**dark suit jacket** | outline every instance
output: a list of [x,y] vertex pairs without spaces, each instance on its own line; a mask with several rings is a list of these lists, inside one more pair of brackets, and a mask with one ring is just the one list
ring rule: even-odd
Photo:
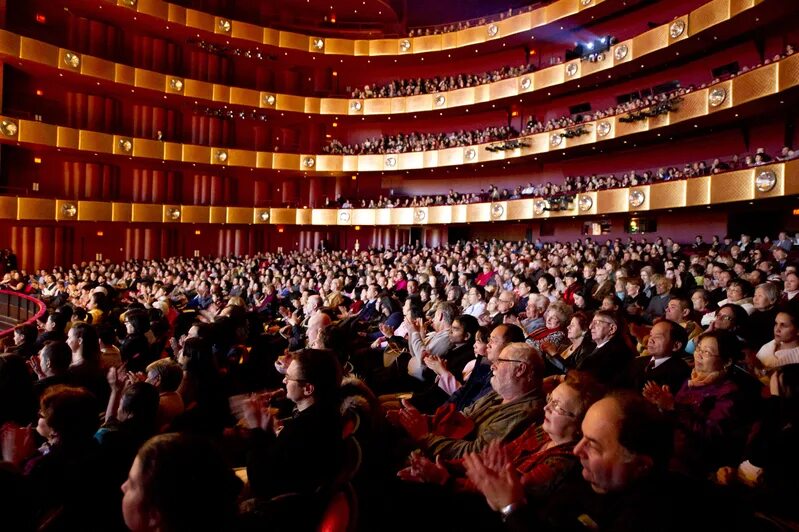
[[628,387],[632,386],[631,375],[631,367],[634,354],[619,334],[602,346],[589,353],[580,355],[575,361],[575,368],[592,374],[603,384],[609,387]]
[[680,354],[676,354],[660,364],[656,368],[647,370],[647,368],[653,356],[637,357],[633,363],[633,379],[636,390],[641,390],[646,382],[653,381],[659,385],[668,385],[673,395],[679,391],[683,384],[690,375],[691,370],[687,363],[681,358]]

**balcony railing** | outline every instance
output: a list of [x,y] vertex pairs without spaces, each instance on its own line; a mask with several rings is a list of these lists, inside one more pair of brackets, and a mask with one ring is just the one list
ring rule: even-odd
[[0,290],[0,338],[6,337],[12,334],[15,326],[25,323],[32,323],[45,314],[46,310],[45,304],[40,300],[31,296],[12,291]]

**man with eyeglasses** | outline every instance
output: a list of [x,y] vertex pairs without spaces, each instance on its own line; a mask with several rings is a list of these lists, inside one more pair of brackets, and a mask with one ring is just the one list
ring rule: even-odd
[[492,320],[492,325],[495,326],[505,322],[506,317],[512,316],[512,311],[516,302],[515,294],[511,291],[507,290],[503,290],[499,294],[497,306],[498,311]]
[[506,346],[491,366],[492,372],[491,384],[493,391],[463,411],[464,423],[472,426],[464,438],[455,438],[434,434],[435,427],[431,427],[430,420],[406,403],[406,407],[399,415],[400,423],[421,448],[431,457],[439,456],[443,459],[457,459],[468,453],[481,451],[493,440],[508,441],[517,436],[532,423],[540,423],[543,419],[543,409],[546,402],[542,389],[544,366],[540,353],[526,343],[518,342]]
[[591,373],[603,384],[611,388],[620,387],[628,387],[632,384],[630,372],[634,354],[622,336],[622,332],[619,326],[619,319],[614,312],[600,310],[596,312],[592,321],[589,326],[592,338],[596,345],[594,351],[578,358],[575,362],[577,369]]

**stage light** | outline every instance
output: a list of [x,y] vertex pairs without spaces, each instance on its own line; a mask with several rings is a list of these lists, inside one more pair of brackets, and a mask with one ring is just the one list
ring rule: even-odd
[[589,50],[593,50],[594,46],[594,44],[593,42],[589,42],[587,45],[587,47]]
[[38,13],[35,15],[35,19],[37,23],[41,24],[45,24],[46,22],[46,17],[44,14]]

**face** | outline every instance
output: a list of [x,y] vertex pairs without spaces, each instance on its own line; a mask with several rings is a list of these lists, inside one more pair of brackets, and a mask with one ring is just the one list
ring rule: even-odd
[[516,379],[516,374],[519,370],[522,364],[511,360],[507,350],[503,349],[501,354],[497,359],[492,361],[491,368],[493,374],[491,380],[491,384],[494,391],[501,395],[507,390],[513,386]]
[[733,328],[735,324],[735,316],[733,312],[730,308],[721,308],[716,314],[714,322],[714,329],[729,330]]
[[669,282],[665,279],[661,279],[656,285],[656,291],[658,295],[662,295],[668,292],[669,290]]
[[793,322],[789,314],[781,312],[779,312],[775,320],[774,331],[774,337],[777,342],[782,343],[793,343],[799,341],[799,330]]
[[772,304],[767,295],[764,289],[760,288],[756,288],[753,299],[753,304],[756,310],[765,310],[769,308]]
[[481,335],[479,333],[476,337],[474,345],[474,351],[476,355],[486,356],[487,352],[488,340]]
[[494,362],[499,357],[501,352],[505,345],[505,341],[504,337],[505,331],[505,326],[501,325],[494,328],[489,337],[488,341],[486,354],[489,361]]
[[558,329],[561,325],[561,320],[557,313],[553,312],[547,312],[545,319],[545,324],[548,329]]
[[459,320],[454,320],[450,328],[449,333],[450,342],[457,345],[465,343],[467,339],[467,334],[466,334],[462,325]]
[[551,392],[544,410],[544,420],[541,428],[557,441],[565,441],[574,440],[579,431],[578,419],[580,412],[580,398],[578,392],[566,384],[562,383]]
[[301,369],[296,361],[292,360],[288,367],[283,381],[286,387],[286,397],[296,404],[310,395],[307,384],[304,380],[301,379]]
[[723,363],[720,356],[718,344],[715,338],[703,338],[699,343],[695,350],[694,356],[695,368],[699,373],[711,373],[723,370]]
[[68,334],[67,340],[67,344],[73,352],[77,351],[80,347],[81,340],[78,337],[76,329],[72,328]]
[[700,311],[704,310],[706,306],[706,302],[704,298],[701,294],[694,294],[691,298],[693,307],[696,311]]
[[15,330],[13,336],[14,340],[14,344],[18,346],[22,344],[24,340],[24,336],[23,335],[19,330]]
[[602,316],[595,316],[592,321],[589,327],[594,342],[599,343],[603,342],[610,338],[616,332],[616,325],[606,317]]
[[583,478],[590,483],[593,490],[598,493],[604,493],[616,491],[626,486],[635,478],[638,462],[634,456],[619,443],[618,436],[618,429],[620,414],[616,401],[612,399],[603,399],[590,407],[582,424],[583,437],[574,449],[574,453],[581,461]]
[[647,347],[648,353],[654,357],[665,357],[671,355],[672,351],[672,347],[670,337],[670,326],[666,323],[661,322],[654,325],[650,332]]
[[537,285],[539,292],[543,293],[548,292],[548,287],[546,279],[545,280],[543,277],[538,279]]
[[123,493],[122,510],[124,520],[127,527],[134,532],[146,531],[155,529],[155,523],[150,511],[147,508],[144,491],[141,485],[142,467],[140,460],[136,457],[129,472],[127,480],[123,484],[121,488]]
[[727,294],[729,302],[735,302],[741,300],[743,297],[743,291],[740,286],[736,285],[737,284],[732,284],[727,287]]
[[39,414],[36,430],[38,434],[50,442],[54,436],[54,433],[43,416]]
[[680,302],[677,300],[671,300],[668,304],[665,311],[665,318],[672,321],[679,323],[683,320],[683,311]]
[[784,287],[785,291],[794,291],[799,290],[799,277],[795,274],[791,273],[786,275],[785,279],[785,283]]
[[513,300],[509,293],[501,293],[499,297],[498,296],[497,309],[502,314],[509,312],[513,306]]

